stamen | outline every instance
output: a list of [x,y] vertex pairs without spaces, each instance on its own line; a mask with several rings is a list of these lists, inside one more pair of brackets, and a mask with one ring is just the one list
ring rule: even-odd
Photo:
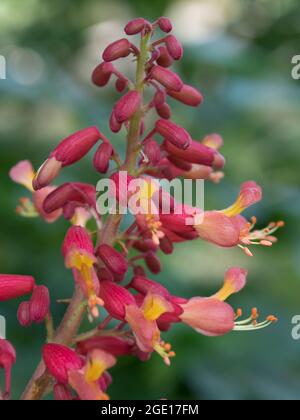
[[253,308],[252,311],[251,316],[243,321],[235,322],[234,332],[235,331],[254,331],[262,329],[267,327],[274,323],[276,323],[278,320],[275,316],[271,315],[266,318],[266,320],[260,323],[258,321],[259,314],[256,308]]

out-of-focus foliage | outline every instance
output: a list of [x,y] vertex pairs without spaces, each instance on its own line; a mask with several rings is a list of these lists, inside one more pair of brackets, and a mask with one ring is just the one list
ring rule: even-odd
[[[218,339],[203,338],[183,326],[179,326],[167,337],[174,345],[177,355],[171,368],[164,367],[157,356],[145,365],[129,358],[122,360],[112,372],[115,378],[111,391],[111,398],[246,399],[298,399],[300,394],[300,343],[291,339],[291,318],[300,312],[300,259],[299,222],[300,82],[291,78],[291,58],[300,53],[300,8],[298,0],[151,0],[51,0],[0,0],[0,54],[7,58],[7,81],[0,81],[0,144],[1,150],[0,185],[1,195],[0,272],[31,274],[51,287],[56,321],[62,316],[64,308],[55,304],[55,299],[69,297],[72,289],[71,275],[64,269],[60,248],[67,224],[62,221],[50,227],[40,221],[20,219],[13,211],[22,190],[9,181],[7,174],[11,165],[27,157],[37,167],[56,143],[71,132],[96,123],[123,151],[124,135],[112,136],[108,130],[108,114],[117,96],[110,87],[100,92],[90,84],[90,75],[94,65],[98,63],[104,46],[121,35],[124,23],[133,16],[143,15],[151,20],[164,13],[173,19],[176,32],[185,44],[185,57],[177,69],[185,80],[201,89],[206,99],[201,109],[191,110],[173,102],[174,120],[186,127],[197,139],[210,132],[220,132],[225,138],[224,152],[227,158],[226,177],[222,185],[206,185],[206,208],[223,208],[231,203],[242,181],[254,179],[264,187],[264,201],[248,214],[256,213],[262,225],[273,219],[285,219],[288,225],[280,234],[280,242],[271,249],[254,249],[255,257],[250,260],[237,250],[224,251],[199,242],[179,246],[173,257],[163,258],[164,270],[160,278],[175,293],[186,296],[212,294],[221,284],[224,272],[230,265],[240,265],[250,270],[248,289],[231,300],[235,308],[243,307],[246,313],[254,306],[258,306],[264,316],[274,312],[281,322],[267,330],[251,334],[234,334]],[[8,318],[8,336],[18,349],[18,363],[14,369],[13,394],[17,398],[37,363],[44,338],[43,326],[24,331],[16,322],[17,301],[1,305],[0,313]],[[91,157],[78,165],[65,171],[59,180],[83,180],[95,183],[98,177],[91,169]]]

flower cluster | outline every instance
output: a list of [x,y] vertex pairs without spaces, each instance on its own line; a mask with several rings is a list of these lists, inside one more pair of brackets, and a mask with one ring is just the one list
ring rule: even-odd
[[[175,100],[187,106],[198,107],[203,101],[203,96],[197,89],[184,83],[177,73],[170,70],[171,65],[183,58],[183,47],[172,33],[172,24],[168,18],[162,17],[153,23],[141,18],[129,22],[124,29],[127,36],[140,36],[139,47],[125,37],[110,44],[103,53],[103,60],[92,73],[92,82],[99,87],[104,87],[114,78],[116,91],[122,95],[113,108],[109,122],[111,132],[117,133],[123,130],[127,143],[126,158],[122,159],[111,142],[95,127],[86,128],[64,139],[50,154],[39,170],[35,172],[30,162],[22,161],[9,172],[12,180],[25,186],[30,192],[31,198],[21,198],[17,212],[26,217],[41,217],[47,222],[51,223],[62,217],[71,223],[62,245],[62,252],[66,267],[71,270],[75,285],[75,292],[61,325],[55,330],[52,324],[49,291],[29,276],[0,275],[0,302],[31,294],[30,300],[21,303],[17,314],[20,324],[25,327],[45,321],[48,333],[48,343],[43,346],[42,355],[45,367],[32,377],[23,395],[24,399],[41,399],[54,377],[54,395],[57,400],[103,400],[108,398],[107,391],[112,379],[108,372],[122,355],[132,355],[145,362],[156,352],[168,366],[175,354],[170,344],[164,341],[163,334],[178,323],[183,323],[204,336],[219,336],[235,331],[257,330],[277,321],[273,315],[262,322],[258,321],[258,312],[255,308],[248,319],[242,320],[242,309],[234,310],[226,301],[233,294],[240,292],[246,285],[248,271],[238,267],[232,267],[226,272],[223,285],[213,296],[189,298],[175,295],[162,284],[150,278],[162,271],[160,252],[171,256],[177,243],[202,240],[224,248],[240,247],[248,256],[252,256],[251,245],[272,246],[276,241],[274,234],[284,222],[272,223],[262,230],[256,230],[256,217],[248,221],[242,214],[245,210],[262,199],[262,189],[253,181],[242,184],[237,200],[226,209],[205,211],[178,202],[160,187],[152,188],[151,179],[203,179],[214,182],[221,182],[225,160],[220,151],[223,141],[219,134],[210,134],[199,140],[194,140],[187,130],[172,121],[172,112],[168,100]],[[86,156],[97,145],[92,165],[97,173],[104,174],[117,186],[117,200],[128,207],[128,183],[121,181],[120,173],[126,171],[129,180],[138,180],[140,187],[137,191],[138,200],[143,210],[147,209],[150,202],[155,201],[156,213],[146,211],[134,214],[131,224],[122,229],[122,215],[118,213],[103,217],[97,207],[96,187],[85,183],[71,182],[56,186],[52,185],[64,168],[74,164]],[[8,341],[0,340],[0,366],[6,370],[6,385],[5,398],[9,397],[11,368],[16,359],[15,351]],[[116,61],[130,56],[136,61],[136,80],[132,81],[115,66]],[[79,328],[84,315],[97,324],[96,328],[79,334]],[[157,116],[153,127],[147,128],[146,117],[153,110]],[[165,201],[169,203],[170,212],[162,212]],[[150,99],[146,104],[144,92],[147,88]],[[159,30],[165,35],[158,39],[154,37]]]

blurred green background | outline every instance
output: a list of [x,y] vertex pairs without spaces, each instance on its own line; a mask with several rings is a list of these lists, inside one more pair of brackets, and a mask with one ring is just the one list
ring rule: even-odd
[[[174,345],[177,355],[171,368],[165,367],[159,357],[154,356],[149,363],[143,364],[130,358],[122,359],[112,371],[114,378],[110,393],[112,399],[299,399],[300,395],[300,341],[294,341],[291,336],[293,315],[300,314],[300,258],[299,221],[300,81],[291,79],[292,57],[300,53],[300,5],[298,0],[105,0],[54,0],[47,2],[40,0],[0,0],[0,53],[7,58],[7,81],[0,80],[0,184],[1,196],[0,273],[31,274],[51,287],[53,310],[58,321],[65,309],[55,303],[55,299],[69,297],[73,286],[70,273],[64,269],[60,248],[67,225],[63,220],[51,226],[37,220],[26,220],[18,217],[14,211],[18,198],[25,192],[8,180],[9,168],[21,159],[30,159],[37,168],[58,141],[76,130],[96,123],[122,151],[124,147],[124,134],[112,136],[108,129],[108,117],[116,96],[111,87],[101,91],[91,85],[90,75],[107,43],[119,38],[127,20],[140,15],[152,20],[165,14],[173,20],[175,31],[185,45],[185,58],[176,68],[185,81],[200,88],[207,100],[198,110],[190,109],[172,101],[174,120],[185,127],[198,139],[211,132],[219,132],[225,139],[224,153],[227,159],[226,178],[221,185],[206,184],[206,208],[223,208],[232,202],[242,181],[254,179],[264,187],[264,201],[249,212],[249,216],[256,214],[262,227],[270,220],[285,220],[288,226],[279,233],[280,241],[271,249],[256,248],[254,259],[247,258],[238,250],[224,250],[199,242],[181,244],[172,257],[163,258],[164,270],[160,278],[173,292],[187,297],[214,293],[221,284],[224,272],[232,265],[239,265],[250,270],[248,288],[230,301],[235,308],[242,307],[246,313],[254,306],[258,307],[263,317],[271,313],[279,316],[280,322],[266,330],[254,333],[234,333],[222,338],[212,339],[204,338],[181,324],[166,336]],[[16,320],[17,301],[1,305],[0,313],[8,318],[7,335],[17,348],[18,361],[14,369],[13,397],[17,398],[37,363],[44,338],[43,326],[35,326],[28,330],[20,328]],[[98,182],[89,157],[82,163],[64,171],[60,179]],[[120,66],[126,70],[129,63],[125,60]]]

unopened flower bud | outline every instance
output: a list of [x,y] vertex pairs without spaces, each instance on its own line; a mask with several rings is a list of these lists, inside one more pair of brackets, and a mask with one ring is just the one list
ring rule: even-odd
[[170,106],[166,103],[163,104],[159,106],[156,106],[156,110],[158,115],[162,118],[166,120],[169,120],[171,117],[171,110]]
[[159,26],[159,27],[163,32],[168,33],[172,31],[173,27],[171,22],[169,18],[165,17],[160,17],[157,22]]
[[181,60],[183,56],[183,48],[181,44],[178,40],[174,35],[168,35],[165,40],[166,46],[171,57],[175,60]]
[[184,85],[182,81],[178,75],[170,70],[166,68],[159,66],[154,66],[151,71],[149,75],[149,78],[154,79],[165,87],[170,90],[180,92]]
[[150,252],[145,255],[145,262],[149,270],[154,274],[159,274],[161,271],[161,265],[160,261],[158,257],[155,253]]
[[103,142],[99,147],[94,157],[93,162],[95,169],[100,173],[104,174],[108,171],[109,167],[110,160],[113,153],[113,148],[111,144],[107,142]]
[[123,38],[111,44],[107,47],[103,53],[103,60],[107,62],[111,62],[120,58],[126,57],[130,54],[131,50],[131,43],[125,38]]
[[35,282],[34,278],[30,276],[15,275],[11,275],[1,274],[0,277],[0,302],[7,301],[11,299],[15,299],[28,294],[32,292]]
[[135,305],[135,300],[131,293],[123,287],[111,282],[106,281],[101,283],[100,296],[103,299],[105,308],[110,315],[119,320],[124,321],[126,314],[126,306],[131,305]]
[[137,91],[134,90],[129,92],[121,98],[114,108],[114,114],[118,123],[123,123],[128,120],[135,114],[139,107],[141,103],[141,94]]
[[17,318],[19,322],[22,327],[29,327],[32,323],[31,317],[30,314],[30,305],[28,301],[27,301],[20,303],[17,313]]
[[190,145],[187,150],[181,150],[170,142],[170,138],[167,138],[168,141],[165,142],[164,145],[165,150],[171,155],[181,159],[188,162],[202,165],[213,166],[214,161],[216,152],[208,147],[202,144],[195,141],[191,141]]
[[43,348],[43,359],[47,368],[49,372],[60,384],[67,385],[69,381],[68,375],[69,371],[82,369],[81,368],[83,364],[81,359],[77,353],[73,350],[68,347],[62,345],[56,344],[46,344]]
[[102,137],[97,127],[91,127],[80,131],[68,137],[59,144],[50,155],[48,159],[40,169],[34,179],[33,184],[34,189],[38,190],[50,184],[56,177],[62,168],[74,164],[83,158],[98,141]]
[[168,140],[169,143],[172,143],[173,148],[185,150],[189,148],[192,142],[192,140],[189,134],[186,130],[181,127],[170,121],[163,120],[159,120],[156,124],[156,129],[159,134],[163,137]]
[[143,18],[137,18],[132,20],[126,25],[124,30],[127,35],[135,35],[141,32],[142,32],[145,27],[146,23],[146,20]]
[[121,130],[122,126],[122,124],[117,121],[114,111],[111,114],[109,122],[110,128],[113,133],[117,133]]
[[117,275],[123,275],[127,272],[128,268],[128,264],[124,256],[112,247],[108,245],[104,244],[99,246],[96,252],[96,253],[101,259],[105,264],[110,271]]
[[32,294],[32,296],[29,303],[30,317],[31,321],[36,322],[34,323],[39,323],[43,321],[48,313],[49,313],[50,303],[49,289],[45,286],[36,286]]
[[111,77],[115,70],[114,66],[110,63],[104,62],[102,63],[96,67],[92,74],[92,80],[94,84],[100,87],[106,86],[110,80]]
[[164,237],[160,239],[160,248],[164,254],[169,255],[171,255],[172,254],[174,250],[174,246],[171,240],[166,236],[164,236]]
[[167,94],[173,98],[189,106],[196,107],[200,105],[203,101],[203,97],[201,93],[196,89],[193,87],[188,85],[184,85],[180,92],[173,91],[167,90]]
[[121,78],[121,77],[117,79],[116,84],[116,90],[120,93],[121,93],[128,87],[129,81],[127,79],[123,78]]
[[158,48],[159,56],[156,61],[158,65],[165,68],[169,68],[173,63],[173,59],[170,55],[166,46],[163,45]]
[[94,350],[99,349],[111,354],[116,357],[128,354],[130,353],[133,347],[133,341],[119,337],[107,336],[98,336],[100,337],[95,337],[82,341],[77,344],[77,349],[81,354],[85,355],[89,353]]
[[147,140],[144,146],[143,151],[146,157],[151,165],[155,166],[160,162],[161,158],[161,152],[160,147],[156,141],[151,139],[150,139],[148,140]]
[[162,296],[168,300],[171,296],[168,290],[158,282],[151,280],[144,276],[136,275],[135,275],[132,280],[130,286],[135,290],[143,295],[147,295],[149,293]]

